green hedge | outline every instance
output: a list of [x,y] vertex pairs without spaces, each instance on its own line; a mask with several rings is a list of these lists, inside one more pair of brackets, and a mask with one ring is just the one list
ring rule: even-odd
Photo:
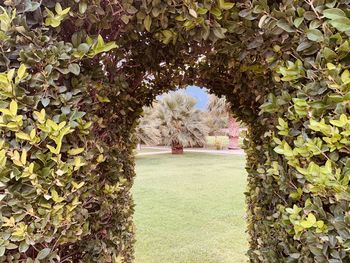
[[350,147],[349,90],[350,14],[348,0],[272,1],[263,0],[226,2],[222,0],[185,1],[135,0],[112,1],[98,0],[60,0],[54,1],[8,0],[1,3],[0,20],[0,254],[2,262],[133,262],[134,229],[132,218],[134,206],[130,192],[135,174],[132,150],[135,146],[134,130],[144,105],[149,105],[156,96],[175,87],[193,84],[204,86],[217,95],[225,95],[232,105],[232,112],[249,127],[245,143],[248,177],[247,205],[250,240],[249,258],[251,262],[350,262],[349,159]]

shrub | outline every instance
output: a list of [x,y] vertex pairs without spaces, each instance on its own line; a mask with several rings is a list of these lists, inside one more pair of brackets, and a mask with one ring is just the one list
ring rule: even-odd
[[166,94],[155,105],[153,117],[158,124],[158,128],[161,134],[163,144],[171,146],[174,154],[177,148],[180,152],[177,153],[183,153],[183,147],[203,146],[206,140],[208,129],[203,120],[203,112],[195,108],[196,100],[192,97],[182,92],[176,92],[172,93]]
[[218,96],[225,95],[235,114],[248,126],[248,135],[244,143],[247,155],[248,187],[247,198],[250,241],[249,257],[251,262],[349,262],[349,256],[349,98],[349,2],[344,0],[328,1],[218,1],[87,1],[49,0],[37,2],[29,0],[1,1],[0,26],[0,136],[0,221],[0,254],[2,262],[132,262],[133,256],[134,228],[132,222],[133,204],[130,191],[135,174],[132,150],[135,146],[134,131],[143,106],[150,105],[157,95],[182,85],[195,84],[206,87]]
[[[104,155],[103,145],[94,139],[94,133],[96,116],[90,104],[101,105],[105,99],[97,94],[91,98],[88,83],[92,83],[79,75],[83,68],[83,59],[90,60],[99,54],[116,48],[115,42],[105,42],[101,35],[81,37],[78,44],[59,40],[59,31],[54,30],[69,14],[72,8],[48,4],[46,10],[38,3],[29,1],[5,1],[5,6],[1,6],[0,24],[1,58],[0,89],[0,124],[1,128],[0,155],[1,219],[0,262],[61,262],[82,260],[84,262],[115,262],[118,258],[128,260],[128,244],[123,244],[132,238],[131,229],[126,231],[121,228],[129,227],[127,219],[131,212],[128,192],[124,190],[125,179],[110,179],[102,165],[115,162]],[[124,201],[114,203],[122,194]],[[126,236],[126,232],[130,232],[130,237]],[[119,158],[116,154],[113,159]]]

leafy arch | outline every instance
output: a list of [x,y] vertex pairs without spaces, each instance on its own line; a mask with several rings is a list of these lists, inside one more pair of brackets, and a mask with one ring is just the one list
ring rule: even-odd
[[1,206],[0,257],[5,262],[131,262],[133,258],[134,228],[132,218],[134,207],[130,191],[135,174],[132,150],[135,146],[133,132],[143,105],[148,105],[160,93],[188,84],[204,86],[217,95],[225,95],[232,104],[232,112],[249,127],[245,144],[249,177],[247,196],[250,243],[249,257],[251,262],[347,262],[349,258],[349,108],[349,3],[343,0],[277,1],[260,0],[227,2],[206,0],[200,1],[125,0],[119,1],[97,0],[56,1],[7,0],[1,2],[0,27],[0,137],[0,192]]

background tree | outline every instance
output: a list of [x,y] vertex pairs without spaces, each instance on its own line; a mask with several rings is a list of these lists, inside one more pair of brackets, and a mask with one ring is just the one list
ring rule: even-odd
[[220,98],[210,93],[207,106],[208,111],[207,116],[207,124],[209,128],[209,134],[212,135],[216,136],[222,133],[223,129],[227,128],[228,126],[228,115],[227,106],[228,106],[225,98],[223,97]]
[[182,92],[172,92],[172,93],[164,95],[156,105],[154,116],[159,122],[159,126],[158,126],[162,136],[162,143],[171,146],[173,154],[183,154],[183,147],[192,146],[202,146],[206,141],[206,137],[208,133],[208,128],[203,121],[204,117],[202,111],[195,109],[196,101],[194,98]]
[[209,97],[207,108],[208,106],[208,121],[212,130],[210,131],[215,135],[219,133],[223,128],[227,128],[228,123],[228,128],[229,144],[228,148],[233,149],[238,148],[239,132],[240,132],[238,123],[232,113],[231,104],[227,101],[225,97],[219,97],[215,95],[211,94]]
[[143,115],[140,119],[139,123],[136,129],[136,135],[138,139],[139,145],[143,144],[150,145],[156,145],[160,143],[161,141],[161,134],[159,129],[158,128],[159,124],[159,120],[156,118],[154,118],[154,112],[152,108],[148,107],[144,107],[143,109],[144,109]]

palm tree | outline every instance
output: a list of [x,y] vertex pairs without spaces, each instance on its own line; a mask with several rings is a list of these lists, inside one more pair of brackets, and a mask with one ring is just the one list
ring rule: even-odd
[[213,122],[212,129],[214,134],[221,129],[225,119],[228,120],[228,124],[229,130],[228,134],[229,138],[229,144],[228,149],[234,149],[239,148],[239,126],[234,117],[232,113],[231,106],[229,102],[227,102],[225,97],[218,97],[214,95],[210,95],[208,101],[209,121]]
[[207,106],[208,111],[207,116],[207,122],[208,126],[210,129],[209,133],[212,135],[216,136],[221,130],[227,128],[227,124],[228,108],[229,106],[224,97],[220,98],[214,95],[209,95],[209,98]]
[[138,126],[136,128],[136,135],[138,139],[139,145],[140,147],[141,143],[148,145],[156,145],[160,143],[161,141],[161,135],[159,129],[158,130],[159,123],[158,119],[154,118],[152,108],[147,107],[143,107],[143,116],[140,118]]
[[183,154],[183,147],[203,146],[206,140],[206,137],[208,133],[208,128],[203,121],[203,112],[195,108],[196,100],[192,97],[182,92],[171,92],[171,93],[164,95],[161,99],[155,106],[155,116],[159,121],[159,129],[162,136],[163,144],[171,146],[173,154]]

